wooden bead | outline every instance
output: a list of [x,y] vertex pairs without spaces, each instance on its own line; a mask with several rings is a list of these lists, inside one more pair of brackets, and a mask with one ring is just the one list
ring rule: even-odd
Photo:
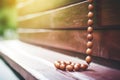
[[67,71],[73,71],[74,67],[73,65],[67,65],[66,68]]
[[88,18],[93,18],[94,14],[93,12],[89,12],[88,14]]
[[90,64],[90,63],[92,60],[91,56],[87,56],[85,59],[88,64]]
[[81,67],[81,64],[77,63],[74,65],[74,71],[79,71]]
[[66,61],[66,65],[70,65],[71,63],[71,61]]
[[92,49],[88,48],[86,51],[86,54],[91,55],[92,53]]
[[93,40],[93,35],[92,34],[88,34],[87,37],[87,38],[89,41]]
[[60,65],[59,61],[55,61],[54,64],[54,66],[58,69],[60,69]]
[[92,41],[88,41],[87,44],[87,45],[88,48],[92,48],[93,46],[93,42]]
[[64,61],[60,61],[60,64],[65,64],[66,66],[66,62]]
[[93,31],[93,27],[89,26],[87,29],[87,31],[88,33],[92,33]]
[[65,70],[66,66],[65,64],[60,64],[60,68],[61,70]]
[[88,5],[88,10],[93,10],[94,8],[95,7],[91,4]]
[[87,26],[92,26],[93,24],[93,20],[91,19],[89,19],[87,23],[89,25]]
[[90,3],[91,3],[95,0],[86,0]]
[[88,67],[88,65],[86,64],[81,64],[81,68],[82,70],[86,70]]

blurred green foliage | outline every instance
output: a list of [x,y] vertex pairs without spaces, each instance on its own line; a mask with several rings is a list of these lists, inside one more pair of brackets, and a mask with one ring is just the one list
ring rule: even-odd
[[17,19],[16,16],[17,18],[16,11],[16,6],[15,8],[16,4],[16,0],[0,0],[0,36],[4,37],[5,38],[10,37],[8,38],[13,38],[14,34],[13,33],[15,32],[16,28],[16,23],[17,25],[16,20]]

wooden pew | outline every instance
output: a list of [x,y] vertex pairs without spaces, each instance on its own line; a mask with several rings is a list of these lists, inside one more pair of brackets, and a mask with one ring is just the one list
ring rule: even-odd
[[[79,52],[84,54],[87,47],[86,48],[87,37],[86,39],[87,34],[86,29],[87,31],[87,23],[88,17],[87,19],[88,7],[88,3],[87,1],[75,0],[75,2],[67,1],[70,3],[66,3],[65,6],[57,8],[58,9],[53,9],[45,11],[37,11],[32,14],[30,12],[26,12],[29,14],[22,16],[20,16],[18,25],[19,27],[18,32],[19,30],[19,39],[23,41],[24,41],[41,45],[44,45],[62,49],[64,49]],[[120,19],[118,18],[120,11],[118,8],[119,8],[119,1],[107,0],[104,0],[100,1],[95,1],[94,3],[95,7],[94,12],[95,17],[94,18],[94,29],[95,29],[93,34],[94,36],[93,42],[94,42],[93,50],[93,54],[91,55],[95,56],[105,58],[107,59],[120,61],[120,56],[119,51],[120,53],[120,46],[119,48],[120,42],[120,35],[119,37],[120,31]],[[62,5],[64,4],[60,4],[58,5]],[[71,3],[73,4],[68,4]]]
[[[87,48],[86,45],[87,41],[88,41],[86,37],[88,33],[87,32],[87,26],[88,28],[87,22],[88,18],[87,15],[89,11],[88,12],[88,7],[89,3],[85,0],[58,0],[58,2],[54,3],[55,0],[51,0],[51,1],[50,5],[45,4],[45,2],[40,2],[40,0],[35,0],[37,1],[26,2],[23,4],[28,3],[25,5],[20,6],[22,7],[18,7],[18,15],[19,13],[18,22],[18,28],[19,40],[1,42],[0,45],[4,45],[0,47],[1,52],[0,54],[10,65],[14,69],[27,80],[38,80],[36,79],[45,80],[120,80],[119,73],[120,75],[120,53],[120,41],[120,20],[119,15],[120,11],[118,8],[120,7],[119,3],[120,1],[118,0],[115,1],[111,0],[95,0],[93,4],[95,9],[93,10],[94,14],[94,19],[93,17],[94,22],[93,29],[94,27],[93,38],[93,51],[92,55],[93,61],[87,71],[73,72],[68,72],[59,70],[55,68],[53,64],[55,60],[72,61],[76,63],[77,62],[84,63],[84,60],[83,60],[86,56],[85,52]],[[32,4],[36,4],[36,6],[34,5]],[[41,5],[44,4],[46,5]],[[29,43],[31,44],[26,44]]]

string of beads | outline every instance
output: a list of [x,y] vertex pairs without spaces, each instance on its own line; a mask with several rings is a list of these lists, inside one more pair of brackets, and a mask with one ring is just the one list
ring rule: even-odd
[[88,19],[87,24],[88,25],[87,32],[88,33],[87,36],[87,41],[86,45],[87,47],[86,52],[87,56],[86,56],[85,60],[87,64],[74,63],[70,61],[65,61],[67,62],[63,61],[56,61],[54,62],[54,66],[58,69],[65,71],[75,71],[86,70],[87,69],[89,64],[91,63],[92,59],[91,55],[93,51],[92,49],[93,45],[93,27],[92,27],[94,23],[93,21],[94,13],[93,12],[94,8],[93,4],[94,0],[87,0],[88,4],[89,2],[88,7],[88,12],[89,10],[87,17],[88,15]]

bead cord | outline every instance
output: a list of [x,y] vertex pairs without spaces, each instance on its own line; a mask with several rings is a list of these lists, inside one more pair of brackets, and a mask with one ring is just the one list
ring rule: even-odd
[[87,47],[86,52],[87,56],[86,56],[85,60],[88,65],[91,63],[92,59],[92,57],[90,56],[93,52],[92,48],[93,46],[93,27],[94,21],[93,20],[94,14],[93,9],[94,11],[94,7],[93,4],[94,0],[87,0],[89,4],[88,5],[88,12],[89,10],[88,15],[88,19],[87,26],[88,24],[87,32],[88,32],[87,36],[87,40],[88,40],[86,44]]
[[88,15],[88,19],[87,24],[88,25],[87,30],[87,34],[88,32],[87,37],[87,43],[86,44],[87,48],[85,53],[87,54],[86,59],[85,57],[86,64],[74,63],[70,61],[65,61],[67,62],[63,61],[56,61],[54,62],[54,66],[58,69],[65,71],[75,71],[86,70],[91,62],[92,61],[92,57],[90,55],[92,54],[93,50],[92,51],[93,43],[93,27],[92,27],[94,23],[93,19],[94,15],[93,11],[94,9],[94,8],[93,4],[94,0],[87,0],[89,4],[88,5],[88,12],[89,10],[87,17]]

